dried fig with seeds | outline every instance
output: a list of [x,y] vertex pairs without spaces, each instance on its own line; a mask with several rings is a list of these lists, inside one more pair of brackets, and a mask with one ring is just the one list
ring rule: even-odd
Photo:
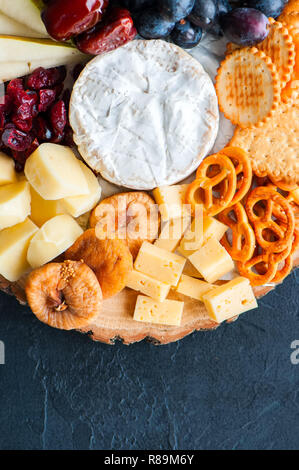
[[103,297],[105,299],[114,295],[121,291],[126,285],[129,273],[133,268],[133,260],[129,249],[125,241],[117,239],[107,239],[103,240],[97,238],[94,229],[89,229],[80,236],[72,246],[65,252],[65,258],[73,260],[82,260],[94,271],[102,289]]
[[128,192],[115,195],[105,199],[92,211],[90,218],[90,227],[95,228],[97,237],[102,239],[116,237],[122,240],[126,240],[134,259],[135,259],[144,240],[151,242],[156,239],[159,229],[159,213],[158,208],[154,201],[149,195],[144,192]]
[[30,308],[39,320],[53,327],[66,330],[70,330],[82,327],[86,325],[100,313],[102,301],[102,292],[98,281],[92,270],[82,261],[76,262],[67,260],[62,263],[51,263],[33,271],[29,276],[26,285],[26,295]]

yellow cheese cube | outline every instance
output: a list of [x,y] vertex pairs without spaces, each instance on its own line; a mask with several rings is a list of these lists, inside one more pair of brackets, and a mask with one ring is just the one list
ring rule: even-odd
[[51,219],[44,224],[33,237],[28,248],[27,258],[30,265],[34,268],[39,267],[51,261],[69,248],[83,232],[83,231],[76,221],[69,215],[65,214],[66,215],[59,215]]
[[145,241],[142,245],[135,262],[135,269],[149,276],[171,285],[176,286],[181,276],[186,260],[180,256],[157,247]]
[[226,274],[234,269],[234,263],[232,259],[228,253],[218,240],[212,238],[197,251],[188,258],[198,271],[202,274],[204,278],[207,282],[212,283],[219,279],[225,274]]
[[188,259],[186,259],[186,263],[183,270],[183,274],[184,274],[191,277],[196,278],[202,279],[203,276],[199,272]]
[[93,209],[99,201],[101,196],[101,187],[97,178],[95,175],[83,162],[79,161],[79,164],[81,168],[85,178],[88,187],[89,193],[88,195],[79,196],[75,196],[62,199],[61,202],[67,212],[71,215],[76,218],[89,211]]
[[22,222],[30,215],[30,202],[31,204],[30,188],[28,182],[24,181],[19,182],[3,186],[0,187],[0,230],[13,226]]
[[15,166],[14,161],[13,159],[2,152],[0,152],[0,186],[9,184],[13,183],[17,181],[17,175],[15,171]]
[[163,302],[159,302],[152,299],[148,297],[142,296],[138,296],[135,309],[134,316],[135,321],[168,325],[180,326],[183,311],[184,303],[179,301],[170,300],[166,300]]
[[208,216],[204,216],[203,221],[203,235],[204,241],[202,242],[206,243],[212,237],[219,241],[223,236],[228,229],[228,227],[213,217]]
[[204,281],[187,276],[183,274],[176,289],[177,292],[192,298],[202,301],[203,295],[211,290],[217,286],[215,286]]
[[201,247],[203,243],[203,217],[196,217],[193,221],[189,230],[188,229],[182,239],[178,248],[178,252],[187,258]]
[[173,218],[190,217],[191,209],[185,203],[185,198],[188,184],[181,185],[165,186],[157,188],[153,192],[154,197],[159,207],[162,221],[166,221]]
[[64,208],[60,200],[52,201],[43,199],[32,187],[30,187],[31,197],[31,213],[30,217],[37,226],[40,227],[46,222],[56,216],[68,212]]
[[203,300],[204,302],[210,317],[218,323],[220,323],[244,312],[257,308],[257,303],[252,288],[248,279],[243,277],[238,277],[218,287],[203,295]]
[[46,200],[55,200],[67,197],[89,194],[89,189],[85,178],[78,160],[73,152],[70,148],[55,144],[49,143],[44,143],[37,148],[30,156],[27,160],[25,166],[25,175],[31,186]]
[[154,245],[160,248],[171,252],[175,251],[180,241],[190,222],[187,218],[181,218],[177,219],[172,219],[167,222],[164,226],[160,234],[159,238],[155,241]]
[[33,236],[37,232],[38,228],[28,217],[25,221],[12,227],[4,229],[0,233],[0,274],[11,282],[14,282],[21,278],[23,274],[30,270],[30,266],[27,260],[27,252],[30,241]]
[[165,300],[169,292],[171,286],[170,285],[148,276],[135,270],[132,270],[129,275],[127,283],[127,287],[140,292],[156,300],[161,302]]

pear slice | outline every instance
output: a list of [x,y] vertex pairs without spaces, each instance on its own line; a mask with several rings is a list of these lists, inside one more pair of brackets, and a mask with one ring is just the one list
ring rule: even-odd
[[0,34],[5,35],[21,36],[35,38],[44,38],[49,36],[37,32],[23,24],[16,21],[14,19],[7,16],[0,12]]
[[48,36],[46,29],[43,22],[41,18],[41,10],[43,6],[42,1],[26,0],[0,0],[0,11],[6,15],[23,24],[30,28],[35,30],[44,36]]
[[81,62],[85,62],[88,56],[79,55],[67,55],[64,59],[63,57],[59,58],[53,57],[47,59],[35,61],[4,62],[0,62],[0,82],[5,82],[32,73],[36,69],[40,67],[46,68],[57,67],[62,65],[75,64]]
[[59,61],[67,59],[79,60],[78,59],[86,56],[78,51],[74,46],[68,43],[60,43],[50,39],[36,38],[30,38],[18,36],[0,35],[0,62],[9,62],[13,59],[14,62],[33,62],[45,60],[51,58]]

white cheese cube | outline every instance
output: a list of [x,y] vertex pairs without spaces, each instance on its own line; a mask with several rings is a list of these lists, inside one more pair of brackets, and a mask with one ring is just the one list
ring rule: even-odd
[[25,166],[25,175],[30,184],[41,196],[44,200],[55,200],[67,197],[90,194],[87,183],[78,160],[75,154],[70,148],[60,145],[49,143],[44,143],[39,146],[30,156],[27,160]]
[[101,196],[101,187],[97,178],[93,172],[82,162],[78,161],[83,173],[88,187],[89,193],[86,195],[78,196],[74,196],[62,199],[61,202],[66,212],[76,218],[89,211],[93,209],[99,201]]
[[59,215],[47,221],[38,231],[31,240],[28,250],[27,257],[29,264],[34,268],[39,267],[51,261],[67,250],[79,237],[83,232],[83,231],[76,221],[69,215],[65,214],[66,215]]
[[14,282],[21,278],[23,274],[30,270],[30,266],[27,260],[27,252],[30,241],[39,228],[28,218],[25,221],[14,226],[5,229],[0,232],[0,274],[11,282]]
[[16,174],[14,161],[13,159],[2,152],[0,152],[0,186],[9,184],[13,183],[17,181],[17,176]]
[[31,205],[31,201],[30,188],[28,182],[24,181],[19,182],[3,186],[0,187],[0,230],[13,226],[22,222],[30,215]]

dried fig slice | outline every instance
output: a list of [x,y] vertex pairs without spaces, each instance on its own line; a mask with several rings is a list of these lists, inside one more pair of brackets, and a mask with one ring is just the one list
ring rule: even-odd
[[90,227],[96,228],[97,237],[102,239],[116,237],[122,240],[126,240],[133,257],[135,259],[144,240],[152,242],[157,238],[159,228],[159,212],[154,200],[146,192],[128,192],[126,193],[121,193],[105,199],[92,211],[90,218]]
[[82,261],[76,262],[67,260],[62,263],[51,263],[33,271],[29,276],[26,285],[26,295],[30,307],[39,320],[53,327],[66,330],[69,330],[82,327],[86,325],[95,317],[100,313],[102,301],[102,292],[98,281],[92,270]]
[[111,297],[121,291],[126,285],[129,273],[133,268],[133,260],[129,249],[125,241],[117,239],[98,239],[94,229],[89,229],[80,236],[72,246],[65,252],[65,258],[73,260],[82,260],[94,271],[102,289],[103,298]]

